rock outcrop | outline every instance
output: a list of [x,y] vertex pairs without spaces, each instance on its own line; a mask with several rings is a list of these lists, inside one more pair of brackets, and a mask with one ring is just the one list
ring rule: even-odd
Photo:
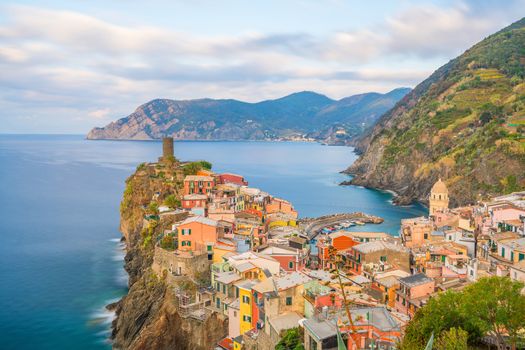
[[127,253],[125,259],[125,268],[129,275],[129,292],[120,301],[110,306],[116,310],[116,318],[113,323],[112,341],[115,349],[194,349],[199,350],[209,349],[227,333],[227,323],[213,314],[204,321],[181,317],[177,308],[177,303],[172,286],[167,283],[166,276],[159,276],[151,270],[154,249],[152,240],[162,229],[172,224],[173,218],[161,215],[158,226],[152,228],[144,218],[148,204],[153,201],[162,202],[163,198],[171,194],[179,196],[182,189],[183,172],[176,161],[169,164],[143,164],[138,167],[136,172],[126,180],[126,188],[121,205],[121,230],[127,246]]

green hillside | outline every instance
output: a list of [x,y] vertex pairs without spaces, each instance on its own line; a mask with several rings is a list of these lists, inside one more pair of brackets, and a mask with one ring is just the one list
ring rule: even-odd
[[525,188],[525,18],[490,36],[441,68],[418,86],[392,109],[382,117],[374,129],[360,141],[358,148],[363,154],[348,172],[355,174],[354,183],[374,187],[393,189],[400,194],[398,200],[405,203],[415,199],[425,200],[432,184],[439,176],[445,180],[457,204],[472,202],[483,196],[519,190]]

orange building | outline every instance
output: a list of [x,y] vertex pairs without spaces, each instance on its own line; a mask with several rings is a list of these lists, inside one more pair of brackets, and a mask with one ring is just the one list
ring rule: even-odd
[[293,207],[291,203],[285,200],[277,198],[272,198],[270,202],[266,206],[266,213],[268,214],[279,213],[284,213],[289,215],[293,217],[293,218],[297,218],[298,214]]
[[213,247],[218,239],[218,222],[214,220],[200,216],[194,216],[188,218],[176,226],[178,237],[178,249],[188,251],[204,251],[213,252]]
[[331,245],[338,251],[340,251],[348,249],[360,243],[355,240],[354,239],[353,235],[351,232],[343,231],[339,231],[329,234],[329,236],[331,240]]

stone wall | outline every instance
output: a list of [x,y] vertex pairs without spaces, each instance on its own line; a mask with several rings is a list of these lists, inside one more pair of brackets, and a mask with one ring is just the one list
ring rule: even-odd
[[197,254],[193,256],[186,252],[170,251],[157,246],[155,249],[152,267],[153,271],[159,275],[163,275],[163,271],[167,271],[169,276],[187,276],[193,279],[195,279],[204,274],[210,271],[211,260],[208,260],[208,254]]

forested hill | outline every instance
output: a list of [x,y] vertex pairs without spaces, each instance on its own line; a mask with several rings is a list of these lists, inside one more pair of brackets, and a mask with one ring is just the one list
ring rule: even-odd
[[508,27],[488,37],[442,67],[420,84],[391,110],[382,117],[377,124],[357,145],[362,155],[347,171],[355,175],[353,183],[367,186],[395,190],[399,195],[397,199],[402,204],[415,199],[425,201],[433,183],[441,176],[446,182],[456,205],[475,201],[480,197],[519,190],[525,186],[525,18]]
[[278,99],[264,101],[257,103],[248,103],[231,99],[219,100],[209,99],[183,100],[157,99],[140,106],[130,115],[101,128],[95,128],[87,135],[88,139],[157,139],[167,134],[181,140],[250,140],[310,138],[331,143],[344,143],[373,125],[381,115],[391,108],[411,90],[407,88],[399,88],[385,94],[367,93],[344,98],[337,101],[313,92],[299,92]]

